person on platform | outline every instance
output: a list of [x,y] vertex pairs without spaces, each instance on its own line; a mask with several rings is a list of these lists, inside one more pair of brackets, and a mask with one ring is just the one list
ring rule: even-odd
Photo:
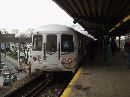
[[124,47],[124,51],[127,52],[127,68],[130,69],[130,42],[126,42],[128,43],[125,43]]
[[112,38],[110,44],[110,45],[112,56],[115,56],[116,51],[117,47],[116,43],[114,38]]

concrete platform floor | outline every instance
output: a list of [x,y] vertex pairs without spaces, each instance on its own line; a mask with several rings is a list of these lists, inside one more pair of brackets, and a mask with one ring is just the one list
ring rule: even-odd
[[104,64],[102,61],[101,55],[99,54],[92,63],[85,63],[83,67],[82,65],[82,70],[80,75],[78,79],[74,85],[73,87],[72,85],[71,93],[70,91],[69,97],[130,97],[130,69],[127,69],[126,60],[126,54],[123,52],[119,52],[115,55],[117,56],[111,56],[109,53],[109,60],[108,64]]

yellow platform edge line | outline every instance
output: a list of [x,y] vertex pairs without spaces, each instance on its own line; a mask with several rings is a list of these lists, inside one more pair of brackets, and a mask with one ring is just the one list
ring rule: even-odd
[[67,87],[64,91],[62,95],[59,97],[68,97],[71,91],[72,87],[73,86],[80,75],[82,71],[82,68],[79,68],[78,71],[73,78]]

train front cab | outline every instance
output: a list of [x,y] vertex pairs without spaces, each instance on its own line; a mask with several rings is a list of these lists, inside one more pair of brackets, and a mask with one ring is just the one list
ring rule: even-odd
[[75,34],[71,32],[66,32],[68,33],[51,33],[37,34],[33,35],[32,53],[32,59],[33,57],[32,64],[32,69],[42,69],[46,71],[56,72],[59,71],[66,71],[75,72],[75,71],[77,67],[77,49],[76,49],[78,45],[77,45],[76,41],[77,42],[76,34]]

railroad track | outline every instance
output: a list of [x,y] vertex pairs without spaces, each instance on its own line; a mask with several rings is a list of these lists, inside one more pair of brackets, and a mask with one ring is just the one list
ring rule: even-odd
[[23,97],[34,97],[38,95],[36,94],[39,94],[45,87],[46,89],[46,87],[50,82],[52,80],[47,80],[49,79],[45,80],[37,86],[27,93],[26,95],[22,96]]
[[22,86],[24,87],[13,92],[6,96],[4,97],[60,97],[60,96],[69,83],[73,76],[74,75],[69,74],[67,75],[66,73],[64,74],[65,73],[61,74],[63,73],[60,73],[56,74],[52,75],[54,76],[50,75],[46,76],[42,75],[35,79],[31,82],[29,82],[31,83],[24,86]]
[[4,97],[35,97],[39,92],[40,94],[40,90],[41,92],[45,87],[46,89],[46,87],[52,80],[52,76],[50,75],[51,76],[46,76],[42,74],[43,75],[41,75],[37,78],[33,80],[29,83],[20,88],[9,94]]
[[40,92],[36,97],[60,97],[60,96],[63,92],[65,88],[66,90],[66,88],[73,77],[75,75],[71,74],[68,74],[68,75],[65,73],[60,73],[56,74],[55,72],[55,76],[54,74],[53,79],[51,83],[44,89],[42,89],[44,90]]

